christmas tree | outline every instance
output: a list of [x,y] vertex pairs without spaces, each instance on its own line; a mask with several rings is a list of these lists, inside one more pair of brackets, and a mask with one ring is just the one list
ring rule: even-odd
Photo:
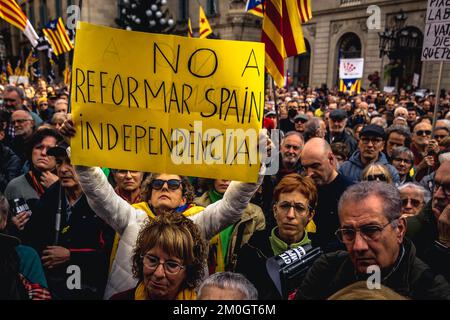
[[175,26],[175,23],[167,8],[164,10],[162,7],[167,4],[167,0],[120,0],[119,5],[119,18],[115,20],[119,26],[127,30],[157,33],[171,33]]

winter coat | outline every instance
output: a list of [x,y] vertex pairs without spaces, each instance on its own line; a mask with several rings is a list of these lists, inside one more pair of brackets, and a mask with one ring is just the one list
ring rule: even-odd
[[[428,266],[416,256],[416,251],[414,246],[409,240],[405,239],[403,243],[404,250],[404,254],[400,261],[397,261],[398,267],[386,278],[381,280],[381,284],[390,288],[399,294],[409,298],[418,300],[431,299],[450,299],[450,286],[443,276],[434,274]],[[318,258],[310,269],[297,292],[296,299],[309,300],[326,299],[333,294],[342,289],[358,281],[364,280],[355,273],[355,269],[347,251],[338,251],[337,252],[326,254]]]
[[21,163],[20,159],[10,148],[6,146],[0,141],[0,193],[4,193],[7,185],[12,179],[21,175]]
[[[339,172],[345,176],[351,179],[352,181],[357,182],[361,181],[362,173],[366,166],[361,162],[360,154],[359,150],[355,151],[349,160],[345,161],[339,168]],[[389,164],[386,157],[384,153],[380,152],[378,160],[373,163],[377,164],[384,165],[389,171],[392,177],[394,183],[399,183],[399,176],[397,170],[393,166]]]
[[[76,166],[75,168],[89,204],[94,211],[99,216],[116,231],[120,234],[121,239],[118,247],[116,256],[109,275],[104,297],[106,299],[117,293],[130,289],[137,285],[137,280],[133,278],[131,257],[140,229],[149,219],[147,213],[132,206],[115,193],[101,169],[97,167],[90,167]],[[244,210],[261,183],[262,177],[260,176],[257,183],[231,182],[222,200],[208,206],[203,212],[190,217],[198,226],[203,237],[208,240],[225,228],[239,220]]]

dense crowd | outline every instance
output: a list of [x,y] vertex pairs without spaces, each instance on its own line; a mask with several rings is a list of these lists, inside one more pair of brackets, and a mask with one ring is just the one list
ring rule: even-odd
[[[271,152],[279,152],[279,171],[273,175],[264,175],[264,164],[256,183],[189,177],[168,173],[153,173],[111,168],[75,166],[71,164],[69,141],[77,133],[68,111],[70,89],[40,81],[33,85],[1,85],[0,139],[0,299],[111,299],[115,300],[274,299],[450,299],[450,92],[404,91],[388,93],[372,88],[355,95],[324,88],[299,88],[278,89],[275,98],[267,91],[263,123],[268,132],[279,129],[280,147],[272,146]],[[289,250],[308,247],[321,249],[322,253],[288,292],[281,292],[266,267],[268,260]],[[370,266],[377,266],[381,275],[378,290],[369,290]],[[438,120],[433,124],[435,108]]]

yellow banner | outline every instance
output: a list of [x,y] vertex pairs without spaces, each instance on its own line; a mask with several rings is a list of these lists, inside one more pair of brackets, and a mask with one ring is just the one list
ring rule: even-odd
[[124,169],[253,182],[257,179],[260,161],[257,151],[257,141],[264,110],[264,48],[263,43],[201,39],[126,31],[80,22],[77,29],[72,75],[71,98],[72,111],[78,135],[72,139],[72,160],[74,164]]

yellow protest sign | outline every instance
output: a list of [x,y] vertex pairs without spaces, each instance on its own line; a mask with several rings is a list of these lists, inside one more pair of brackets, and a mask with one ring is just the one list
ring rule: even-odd
[[125,31],[81,22],[78,26],[72,71],[71,97],[72,113],[78,134],[72,139],[72,160],[74,164],[194,176],[245,181],[256,181],[260,165],[257,150],[257,139],[263,116],[264,102],[264,47],[262,43],[203,39]]

